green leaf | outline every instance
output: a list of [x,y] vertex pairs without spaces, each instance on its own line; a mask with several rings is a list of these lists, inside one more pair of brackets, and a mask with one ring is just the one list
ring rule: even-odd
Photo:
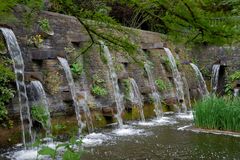
[[53,149],[49,147],[43,147],[42,149],[38,151],[38,154],[41,155],[47,155],[54,159],[56,155],[56,151]]
[[81,155],[79,155],[81,154],[77,152],[73,152],[68,150],[64,152],[63,156],[63,160],[80,160]]

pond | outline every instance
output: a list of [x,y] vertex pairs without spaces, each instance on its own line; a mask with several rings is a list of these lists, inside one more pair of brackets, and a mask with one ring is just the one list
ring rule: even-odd
[[[181,129],[185,126],[192,125],[192,115],[167,114],[160,120],[153,119],[144,123],[134,122],[128,122],[122,129],[118,129],[113,125],[90,134],[83,138],[85,152],[82,157],[82,160],[144,160],[175,159],[228,159],[240,159],[240,138],[231,136],[209,134],[203,133],[197,133]],[[31,152],[19,155],[17,147],[15,151],[11,151],[7,154],[5,153],[2,159],[31,159],[33,152]]]

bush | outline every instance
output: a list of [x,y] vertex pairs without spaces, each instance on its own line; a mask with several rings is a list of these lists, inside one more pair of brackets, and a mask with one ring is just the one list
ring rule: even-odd
[[159,78],[160,79],[155,80],[155,83],[159,91],[162,91],[170,88],[171,86],[171,84],[167,83],[166,82]]
[[217,97],[213,95],[209,97],[208,97],[197,102],[194,106],[194,123],[196,127],[204,128],[209,129],[228,130],[229,131],[240,131],[240,98],[232,97]]
[[5,127],[7,126],[10,127],[12,126],[12,122],[9,120],[8,116],[8,112],[5,106],[10,100],[14,95],[14,90],[10,88],[9,89],[9,84],[14,80],[15,76],[12,70],[8,67],[9,61],[8,59],[0,57],[0,124]]
[[32,118],[42,124],[43,128],[45,128],[45,129],[49,127],[48,125],[49,115],[48,115],[46,110],[44,106],[40,104],[35,104],[37,105],[33,105],[31,108],[31,114]]
[[93,87],[91,89],[92,93],[97,96],[103,96],[107,95],[107,93],[106,89],[102,87],[97,85],[93,85]]

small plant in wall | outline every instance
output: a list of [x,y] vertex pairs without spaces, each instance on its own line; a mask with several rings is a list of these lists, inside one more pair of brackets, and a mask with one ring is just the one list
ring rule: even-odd
[[74,77],[81,76],[81,75],[83,71],[83,65],[79,63],[73,63],[71,66],[71,70],[73,74]]
[[41,31],[45,32],[46,33],[49,35],[53,35],[54,33],[51,27],[50,26],[48,19],[44,18],[45,19],[42,19],[38,21]]
[[32,106],[31,109],[31,114],[33,119],[42,124],[43,128],[47,128],[49,127],[48,125],[48,121],[49,117],[45,108],[42,104],[36,104]]
[[29,46],[30,45],[31,46],[32,45],[38,48],[40,48],[41,47],[44,40],[40,34],[36,34],[38,35],[31,36],[28,40],[27,42]]
[[156,80],[155,79],[155,83],[159,91],[163,91],[170,88],[171,86],[171,84],[170,83],[166,83],[165,81],[160,78]]
[[104,96],[108,94],[108,93],[105,87],[104,86],[105,81],[99,77],[99,76],[95,74],[93,77],[93,84],[91,90],[92,94],[96,95],[97,96]]

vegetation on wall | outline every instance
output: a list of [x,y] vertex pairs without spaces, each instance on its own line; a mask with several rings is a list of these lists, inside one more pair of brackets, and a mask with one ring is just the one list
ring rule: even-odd
[[159,91],[163,91],[169,89],[171,86],[171,84],[166,82],[160,78],[156,79],[158,80],[155,80],[155,84],[157,87]]
[[15,79],[15,76],[13,72],[9,66],[9,65],[11,62],[10,60],[6,58],[1,55],[0,56],[0,125],[4,127],[10,127],[12,126],[12,122],[8,117],[8,112],[6,108],[7,103],[12,99],[14,95],[14,91],[13,89],[9,87],[10,83]]
[[91,88],[91,91],[93,95],[98,96],[104,96],[108,94],[107,90],[104,85],[105,83],[106,82],[102,79],[96,74],[93,76],[93,84]]
[[225,93],[230,96],[233,95],[233,90],[235,86],[235,81],[240,80],[240,71],[236,71],[234,72],[228,76],[227,83],[225,85]]
[[196,103],[193,108],[194,108],[194,123],[196,127],[204,128],[209,129],[228,130],[229,131],[240,131],[240,100],[239,98],[225,97],[217,97],[213,95],[212,96],[204,98]]
[[36,104],[32,106],[31,109],[31,113],[32,119],[40,123],[41,123],[41,124],[45,129],[48,128],[48,123],[47,125],[48,121],[49,117],[48,118],[47,112],[45,108],[46,107],[41,104]]

